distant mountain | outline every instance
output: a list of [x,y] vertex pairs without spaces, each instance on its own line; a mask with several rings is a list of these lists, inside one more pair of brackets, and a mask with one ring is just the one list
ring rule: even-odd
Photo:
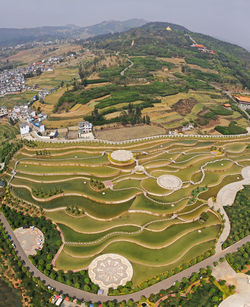
[[132,28],[140,27],[141,26],[147,23],[148,22],[142,19],[129,19],[131,20],[121,21],[105,21],[101,23],[91,26],[83,28],[80,28],[79,32],[82,37],[84,37],[84,33],[87,37],[91,37],[99,35],[111,33],[124,32]]
[[0,46],[7,45],[12,45],[31,42],[34,41],[44,41],[60,39],[66,39],[71,38],[80,39],[92,37],[98,35],[126,31],[132,28],[141,26],[147,22],[141,19],[131,19],[124,21],[105,21],[101,23],[92,26],[84,27],[79,27],[74,25],[60,26],[48,26],[32,28],[25,28],[21,29],[13,28],[0,28]]

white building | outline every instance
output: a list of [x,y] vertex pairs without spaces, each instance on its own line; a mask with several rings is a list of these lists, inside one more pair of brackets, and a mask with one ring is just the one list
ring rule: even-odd
[[189,123],[189,124],[185,126],[182,128],[182,132],[184,132],[189,131],[194,129],[194,125],[191,123]]
[[21,136],[25,136],[25,135],[29,134],[30,130],[29,124],[27,123],[22,123],[19,125],[20,129]]
[[44,133],[45,131],[45,127],[42,123],[42,125],[40,125],[39,130],[39,132]]
[[51,139],[55,139],[58,135],[58,131],[56,129],[55,131],[51,131],[49,135],[50,140]]
[[79,137],[81,137],[85,135],[83,134],[91,133],[93,128],[93,125],[87,121],[83,121],[85,122],[79,122],[78,127],[78,133]]
[[5,106],[1,106],[3,107],[0,107],[0,117],[3,117],[8,115],[8,111],[6,107]]

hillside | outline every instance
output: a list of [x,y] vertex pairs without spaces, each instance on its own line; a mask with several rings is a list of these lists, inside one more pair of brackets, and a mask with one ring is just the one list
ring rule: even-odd
[[[167,132],[203,133],[216,134],[225,131],[245,133],[249,125],[248,114],[239,108],[232,98],[232,94],[245,91],[250,87],[249,60],[249,52],[238,46],[223,42],[205,35],[194,33],[181,26],[169,23],[155,22],[120,33],[107,34],[67,44],[61,43],[51,51],[45,46],[39,50],[42,56],[63,55],[74,49],[77,53],[76,58],[71,58],[62,63],[54,66],[54,72],[45,72],[41,75],[27,80],[27,84],[32,88],[36,85],[38,89],[56,87],[56,91],[44,99],[41,104],[38,100],[33,106],[35,110],[47,113],[49,118],[44,124],[49,129],[60,128],[77,125],[80,120],[84,119],[90,121],[95,126],[96,134],[101,138],[110,137],[106,135],[107,129],[116,127],[120,129],[137,125],[154,125],[154,134]],[[31,49],[19,53],[13,57],[16,61],[20,61],[20,56],[31,60]],[[2,103],[15,104],[16,100],[9,96],[2,99]],[[97,32],[102,29],[97,27],[91,30]],[[35,48],[32,48],[32,56],[35,55]],[[127,131],[123,133],[128,138]]]
[[[163,50],[160,48],[168,49],[174,47],[173,49],[180,49],[184,48],[191,52],[190,45],[190,40],[187,34],[192,35],[193,38],[197,40],[197,43],[204,44],[209,48],[218,51],[227,53],[237,58],[241,59],[243,58],[248,61],[250,60],[250,53],[243,48],[233,44],[219,40],[207,35],[192,32],[182,26],[165,22],[151,22],[134,29],[134,28],[126,32],[103,35],[86,40],[86,44],[92,44],[98,47],[104,47],[113,50],[121,49],[123,48],[130,53],[135,53],[141,51],[148,55],[152,55],[154,53],[166,55],[167,50]],[[183,54],[186,54],[185,50],[177,50]],[[131,48],[131,42],[134,40],[133,48]],[[168,26],[172,30],[167,31]],[[151,46],[147,46],[147,43],[151,43]],[[144,46],[145,50],[142,50]]]
[[[132,29],[124,33],[118,33],[105,35],[89,39],[84,42],[84,46],[103,49],[113,51],[119,51],[132,56],[140,56],[145,55],[161,57],[194,57],[207,62],[209,66],[213,66],[217,70],[219,69],[221,73],[225,73],[234,77],[241,83],[243,87],[250,88],[250,53],[242,47],[218,40],[206,35],[191,32],[184,27],[174,24],[158,22],[150,23],[138,28]],[[216,54],[206,53],[191,46],[195,43],[202,44],[208,49],[216,52]],[[200,61],[195,59],[195,62]]]
[[121,32],[126,31],[134,27],[140,26],[146,23],[146,21],[141,19],[132,19],[124,21],[105,21],[101,23],[92,26],[84,27],[79,27],[74,25],[60,26],[48,26],[32,28],[25,28],[21,29],[13,28],[0,28],[0,46],[8,45],[12,45],[31,42],[34,41],[44,41],[60,39],[72,39],[86,38],[98,35],[117,32]]

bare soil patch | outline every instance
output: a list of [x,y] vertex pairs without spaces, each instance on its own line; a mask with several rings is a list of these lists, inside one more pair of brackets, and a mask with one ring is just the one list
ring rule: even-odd
[[128,127],[108,128],[101,130],[96,130],[95,133],[96,137],[100,139],[114,141],[119,141],[145,137],[157,135],[166,133],[165,129],[163,128],[152,125],[139,125],[141,126]]
[[187,99],[181,99],[176,103],[173,106],[172,104],[172,109],[179,113],[180,115],[184,116],[188,114],[192,111],[192,108],[199,102],[195,99],[193,98],[189,98]]

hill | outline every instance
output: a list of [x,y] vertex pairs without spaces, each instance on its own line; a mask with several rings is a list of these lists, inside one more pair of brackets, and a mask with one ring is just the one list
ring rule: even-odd
[[105,21],[101,23],[91,26],[85,27],[79,27],[74,25],[60,26],[48,26],[32,28],[25,28],[21,29],[13,28],[0,28],[0,46],[8,45],[12,45],[31,42],[34,41],[44,41],[60,39],[71,39],[86,38],[98,35],[110,33],[127,31],[131,28],[140,26],[146,23],[146,21],[141,19],[131,19],[124,21]]
[[[174,24],[159,22],[153,22],[140,27],[131,29],[127,32],[104,35],[89,39],[84,42],[85,46],[126,53],[131,56],[143,56],[172,57],[195,58],[193,65],[199,62],[208,63],[202,66],[211,66],[222,73],[233,76],[246,88],[250,89],[250,53],[242,47],[213,38],[209,36],[197,33],[193,33],[184,27]],[[204,45],[206,49],[193,47],[195,43]],[[212,55],[209,51],[212,51]]]

